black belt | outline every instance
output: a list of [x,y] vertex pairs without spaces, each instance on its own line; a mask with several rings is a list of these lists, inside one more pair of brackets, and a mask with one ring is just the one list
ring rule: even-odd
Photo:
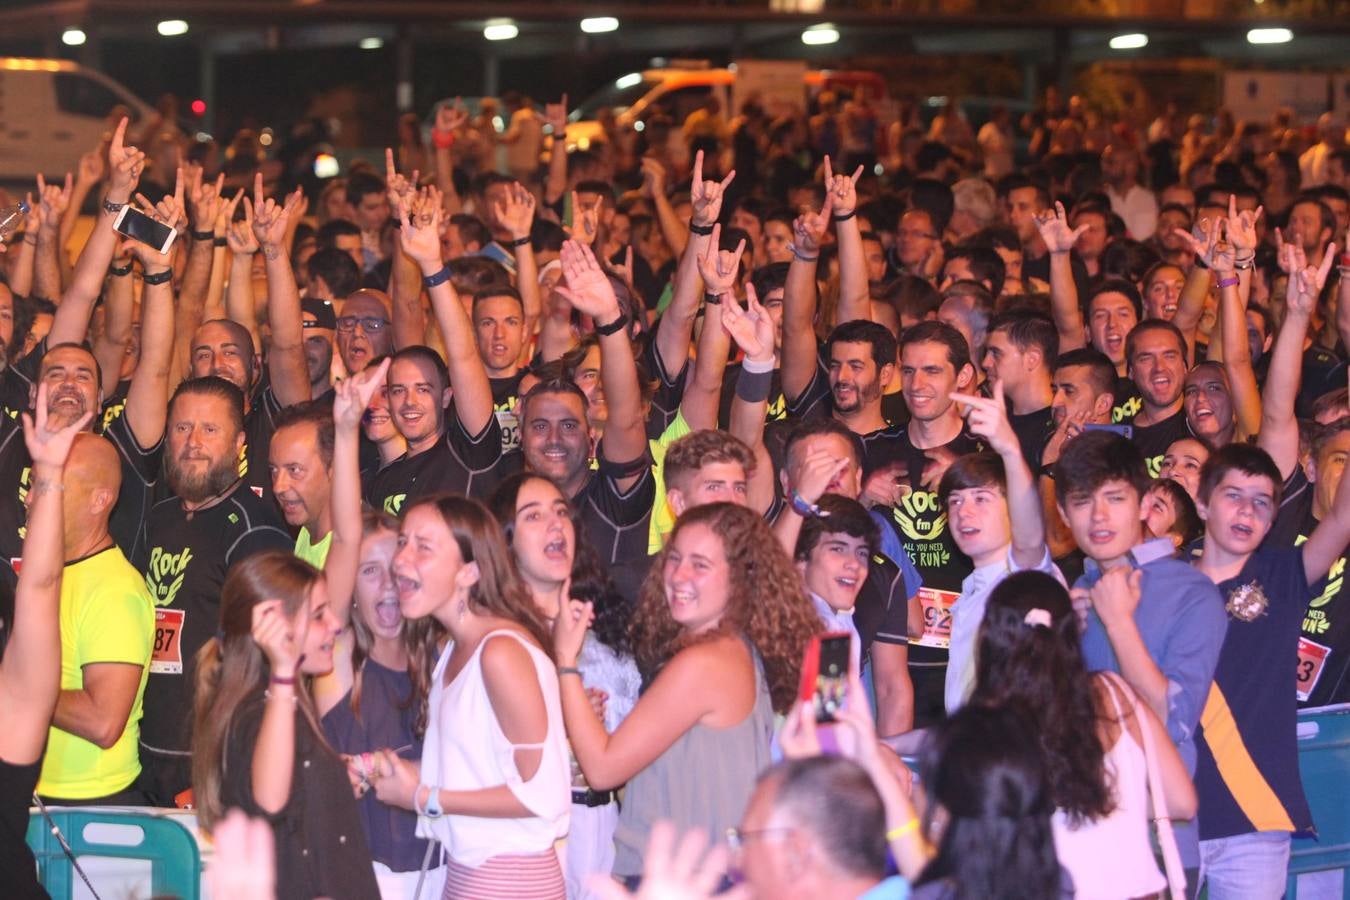
[[590,808],[604,806],[612,802],[617,798],[613,790],[603,791],[597,791],[590,789],[572,789],[572,803]]

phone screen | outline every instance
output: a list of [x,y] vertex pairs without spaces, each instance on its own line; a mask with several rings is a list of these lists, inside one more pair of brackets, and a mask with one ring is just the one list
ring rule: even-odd
[[119,218],[116,230],[124,235],[162,252],[172,231],[170,227],[131,207],[127,207]]
[[823,638],[820,643],[819,665],[813,699],[817,723],[835,722],[836,712],[843,706],[847,691],[847,682],[850,660],[851,637],[845,635]]

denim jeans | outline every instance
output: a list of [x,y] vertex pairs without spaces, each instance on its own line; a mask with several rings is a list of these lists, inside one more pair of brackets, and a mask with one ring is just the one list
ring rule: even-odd
[[1201,884],[1207,886],[1210,900],[1279,900],[1284,895],[1291,848],[1291,835],[1287,832],[1255,832],[1231,837],[1200,841],[1201,866],[1200,875]]

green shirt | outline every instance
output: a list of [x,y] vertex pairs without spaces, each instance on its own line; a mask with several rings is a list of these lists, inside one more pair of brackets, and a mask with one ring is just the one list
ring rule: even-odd
[[331,531],[316,543],[312,543],[310,535],[306,527],[302,526],[296,540],[294,555],[299,558],[308,562],[316,568],[322,571],[331,545],[332,537]]

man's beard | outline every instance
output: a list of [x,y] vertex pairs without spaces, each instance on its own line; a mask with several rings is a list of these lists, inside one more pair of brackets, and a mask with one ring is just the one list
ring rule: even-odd
[[210,465],[206,471],[200,475],[187,471],[178,457],[170,456],[166,458],[166,476],[171,490],[181,499],[190,503],[199,503],[222,493],[239,478],[236,460],[228,456]]

